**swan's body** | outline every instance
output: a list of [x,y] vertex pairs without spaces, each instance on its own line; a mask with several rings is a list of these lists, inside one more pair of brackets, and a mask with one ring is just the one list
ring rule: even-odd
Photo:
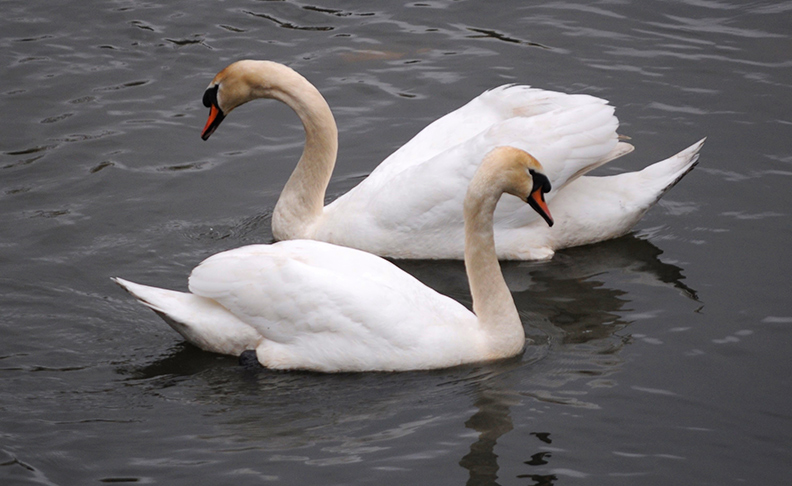
[[327,372],[352,371],[393,371],[436,368],[509,357],[520,353],[525,343],[524,330],[496,257],[493,236],[493,213],[502,193],[509,192],[531,203],[548,222],[552,223],[542,196],[551,189],[538,162],[522,150],[504,147],[491,151],[472,180],[464,202],[465,224],[465,262],[472,294],[474,314],[455,301],[432,290],[386,260],[366,252],[312,240],[283,241],[270,245],[253,245],[213,255],[193,270],[189,280],[190,293],[171,291],[114,279],[147,306],[153,309],[190,342],[206,350],[235,356],[252,349],[263,366],[276,369],[303,369]]
[[256,98],[275,98],[289,105],[302,120],[306,133],[306,147],[274,210],[272,224],[275,240],[314,239],[365,250],[385,257],[427,259],[461,259],[464,252],[462,201],[464,192],[484,155],[497,146],[510,145],[527,151],[542,162],[554,190],[547,196],[552,212],[559,215],[560,224],[550,230],[535,214],[517,201],[505,199],[500,202],[494,220],[497,257],[504,259],[541,259],[551,257],[555,250],[615,238],[628,232],[644,213],[695,164],[703,140],[665,161],[653,165],[642,171],[606,177],[583,176],[589,171],[634,149],[617,138],[618,121],[607,101],[587,95],[571,95],[519,86],[505,86],[486,92],[459,109],[435,121],[378,166],[363,182],[325,207],[325,193],[337,156],[337,128],[329,107],[317,89],[298,73],[283,65],[266,61],[240,61],[219,72],[204,95],[204,104],[212,109],[202,137],[207,140],[230,110]]

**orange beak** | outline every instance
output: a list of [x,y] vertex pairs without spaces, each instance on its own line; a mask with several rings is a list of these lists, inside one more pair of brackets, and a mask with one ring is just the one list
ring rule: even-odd
[[211,104],[210,109],[210,113],[206,124],[202,132],[201,137],[203,140],[207,140],[210,136],[217,128],[220,124],[224,118],[224,114],[222,112],[217,106],[216,104]]
[[527,200],[528,204],[546,221],[549,226],[553,226],[554,222],[544,198],[544,193],[541,186],[531,193]]

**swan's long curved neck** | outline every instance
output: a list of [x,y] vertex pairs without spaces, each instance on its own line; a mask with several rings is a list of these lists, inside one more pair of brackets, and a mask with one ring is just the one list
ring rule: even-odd
[[299,117],[305,129],[306,141],[302,156],[285,186],[277,203],[273,214],[272,225],[274,237],[279,240],[305,238],[311,238],[316,224],[323,213],[325,194],[336,160],[338,144],[337,126],[329,106],[317,89],[303,77],[287,67],[271,88],[270,96],[283,102],[293,109]]
[[516,354],[524,347],[525,333],[511,294],[504,280],[495,249],[493,225],[493,215],[498,201],[503,191],[493,180],[495,169],[491,170],[484,163],[471,182],[464,203],[465,229],[465,264],[473,301],[473,309],[478,318],[480,324],[489,337],[489,346],[494,358]]

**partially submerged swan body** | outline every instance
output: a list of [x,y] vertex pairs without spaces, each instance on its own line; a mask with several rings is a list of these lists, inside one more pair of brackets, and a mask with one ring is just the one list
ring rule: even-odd
[[337,158],[337,127],[327,102],[313,85],[293,70],[275,62],[246,60],[234,63],[216,75],[202,98],[211,113],[201,136],[206,140],[233,109],[256,98],[272,98],[284,102],[298,114],[306,131],[305,149],[273,212],[272,229],[275,240],[314,239],[363,250],[386,257],[421,259],[463,259],[464,252],[463,194],[485,154],[495,147],[507,145],[523,149],[542,162],[553,189],[546,197],[550,208],[560,223],[550,229],[537,214],[516,200],[505,198],[498,204],[494,219],[496,250],[499,259],[548,259],[559,249],[596,242],[625,235],[653,204],[694,166],[704,139],[674,156],[639,171],[604,177],[591,177],[583,174],[633,150],[632,145],[618,140],[618,121],[607,101],[587,95],[571,95],[520,86],[505,86],[487,91],[459,109],[433,122],[379,165],[360,184],[325,207],[325,192]]
[[452,299],[434,291],[383,258],[359,250],[311,240],[282,241],[271,245],[252,245],[216,254],[195,267],[189,279],[190,293],[171,291],[113,278],[141,302],[162,316],[173,328],[193,344],[205,350],[234,356],[253,349],[260,364],[272,369],[300,369],[327,372],[358,371],[397,371],[439,368],[510,357],[521,353],[526,339],[519,315],[503,278],[495,250],[492,217],[503,192],[518,196],[517,202],[528,202],[549,225],[553,222],[543,197],[551,188],[539,162],[525,152],[511,147],[499,147],[489,153],[472,179],[464,200],[464,258],[473,301],[473,313]]

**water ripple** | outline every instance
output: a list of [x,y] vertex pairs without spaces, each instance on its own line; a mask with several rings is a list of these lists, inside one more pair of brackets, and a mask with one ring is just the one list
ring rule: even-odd
[[478,35],[469,35],[468,38],[477,39],[481,38],[497,40],[510,43],[520,44],[547,49],[551,49],[550,47],[534,42],[527,41],[512,37],[493,30],[471,27],[467,27],[468,30],[476,33]]
[[647,22],[647,25],[652,25],[667,29],[687,32],[702,33],[719,34],[736,37],[756,39],[759,38],[783,38],[783,35],[752,29],[743,28],[726,25],[733,22],[732,17],[701,18],[699,17],[693,18],[670,15],[666,14],[665,17],[677,23],[657,22]]
[[251,16],[265,19],[270,21],[283,28],[295,30],[318,31],[327,31],[334,30],[334,26],[303,26],[294,24],[290,22],[280,20],[271,15],[262,13],[258,13],[246,10],[245,13]]
[[567,2],[547,2],[542,4],[542,8],[553,10],[568,10],[593,14],[618,19],[625,19],[625,16],[616,12],[599,7],[597,7],[587,4]]

